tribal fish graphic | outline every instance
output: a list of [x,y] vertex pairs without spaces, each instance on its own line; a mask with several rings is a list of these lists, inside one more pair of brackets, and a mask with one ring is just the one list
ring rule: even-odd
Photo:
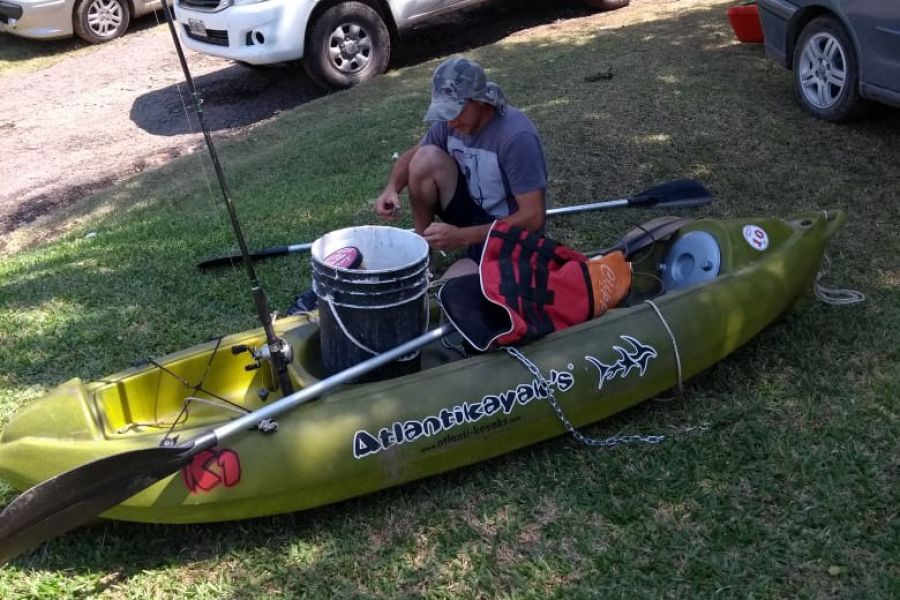
[[650,360],[657,357],[657,351],[653,347],[645,345],[635,338],[630,336],[622,335],[621,339],[631,346],[632,351],[627,350],[620,346],[613,346],[613,350],[619,355],[619,359],[611,364],[607,364],[592,356],[586,355],[585,359],[597,368],[600,374],[598,386],[598,390],[602,390],[604,382],[609,381],[617,377],[626,378],[635,367],[640,370],[640,376],[644,376]]

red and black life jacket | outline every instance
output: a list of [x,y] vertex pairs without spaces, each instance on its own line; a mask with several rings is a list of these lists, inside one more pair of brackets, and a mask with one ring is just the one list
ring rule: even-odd
[[452,279],[439,291],[439,298],[449,319],[468,341],[478,350],[485,350],[492,346],[524,343],[596,317],[618,304],[627,294],[631,284],[631,268],[621,251],[616,251],[593,260],[544,236],[496,221],[490,230],[481,258],[478,274]]

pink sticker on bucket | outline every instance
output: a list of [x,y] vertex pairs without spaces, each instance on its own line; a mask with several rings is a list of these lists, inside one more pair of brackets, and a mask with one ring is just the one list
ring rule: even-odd
[[356,269],[360,267],[363,258],[361,253],[357,247],[349,246],[337,250],[329,254],[323,261],[325,265],[337,268],[352,269]]

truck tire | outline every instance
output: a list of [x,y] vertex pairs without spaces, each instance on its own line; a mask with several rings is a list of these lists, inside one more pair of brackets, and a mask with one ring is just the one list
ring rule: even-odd
[[327,9],[316,18],[309,31],[303,61],[305,69],[313,80],[323,87],[334,89],[346,89],[384,72],[389,64],[391,45],[390,36],[386,25],[380,14],[368,5],[360,2],[350,1],[334,5]]
[[629,5],[630,0],[582,0],[583,3],[589,8],[599,12],[615,10]]
[[97,44],[107,42],[120,36],[127,30],[131,18],[129,5],[127,0],[82,0],[76,7],[73,14],[73,25],[76,35],[91,44]]

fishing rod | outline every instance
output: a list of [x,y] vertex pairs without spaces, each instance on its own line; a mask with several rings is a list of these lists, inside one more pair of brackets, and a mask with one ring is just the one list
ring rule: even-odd
[[257,361],[270,360],[279,386],[283,394],[287,395],[293,393],[293,387],[288,371],[288,365],[291,361],[292,351],[288,343],[275,334],[265,292],[258,280],[251,257],[218,157],[210,132],[205,120],[201,98],[194,84],[174,22],[170,7],[165,5],[163,11],[193,103],[209,154],[215,171],[219,186],[240,251],[240,257],[244,265],[251,284],[251,291],[259,318],[266,336],[266,347],[262,350],[249,350]]
[[[712,194],[702,183],[691,179],[679,179],[654,186],[632,196],[584,204],[553,208],[546,211],[548,216],[573,214],[606,209],[624,207],[650,208],[654,207],[671,209],[703,206],[712,202]],[[312,243],[306,242],[298,244],[285,245],[266,248],[250,252],[251,260],[259,260],[296,253],[302,253],[310,250]],[[236,264],[245,258],[243,253],[207,258],[197,263],[196,268],[203,270],[211,268]]]

